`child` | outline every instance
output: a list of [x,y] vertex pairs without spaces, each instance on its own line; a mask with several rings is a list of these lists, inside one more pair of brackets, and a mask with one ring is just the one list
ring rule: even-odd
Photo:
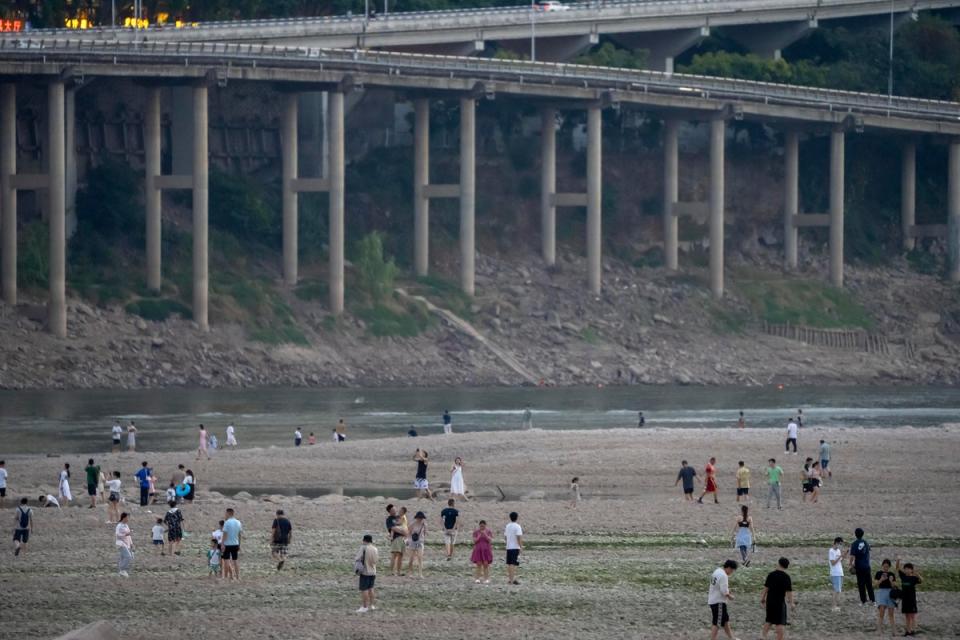
[[901,595],[901,610],[905,619],[905,636],[911,636],[916,635],[916,617],[918,612],[916,586],[922,583],[922,579],[919,573],[914,567],[912,563],[901,564],[901,559],[897,556],[896,563],[896,569],[900,579]]
[[484,584],[490,584],[489,573],[489,567],[493,560],[492,549],[492,540],[493,534],[492,530],[487,528],[484,519],[478,522],[478,527],[473,533],[474,545],[471,556],[471,562],[476,565],[475,574],[475,583],[479,584],[483,580]]
[[302,442],[302,432],[301,432],[299,428],[295,429],[294,437],[294,441],[295,447],[300,447]]
[[220,576],[220,568],[221,552],[219,544],[216,539],[211,539],[210,543],[210,547],[207,552],[207,556],[209,572],[209,577],[216,579]]
[[401,526],[409,532],[409,526],[407,516],[408,511],[406,507],[401,507],[399,510],[399,522]]
[[151,474],[148,478],[148,498],[150,504],[157,504],[157,495],[156,482],[157,478]]
[[308,438],[308,445],[315,445],[316,443],[316,437],[314,433],[310,431]]
[[216,541],[218,545],[222,543],[223,533],[222,529],[224,525],[224,520],[220,520],[218,524],[218,528],[213,531],[211,535],[212,539]]
[[571,495],[571,499],[570,508],[576,508],[581,499],[579,481],[579,477],[575,477],[571,480],[570,489]]
[[844,575],[843,566],[846,554],[845,550],[843,547],[844,542],[842,537],[836,537],[833,546],[828,550],[829,571],[833,592],[833,612],[840,612],[839,600],[842,589],[842,584]]
[[166,496],[165,503],[173,502],[178,502],[175,485],[172,481],[166,491]]
[[159,547],[161,556],[165,556],[164,541],[164,535],[163,518],[157,518],[155,524],[152,528],[152,543],[154,547]]

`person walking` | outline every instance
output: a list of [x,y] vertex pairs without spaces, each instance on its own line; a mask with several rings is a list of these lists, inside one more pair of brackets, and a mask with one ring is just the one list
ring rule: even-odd
[[831,457],[831,445],[821,438],[819,445],[819,454],[821,473],[821,477],[825,474],[828,478],[832,478],[832,472],[829,468]]
[[429,483],[427,477],[428,466],[429,464],[428,451],[417,448],[412,459],[417,462],[417,466],[414,483],[414,486],[417,490],[419,499],[425,498],[433,500],[433,496],[429,488]]
[[520,584],[517,578],[517,571],[520,564],[519,559],[520,554],[523,549],[523,532],[522,528],[518,522],[518,512],[511,512],[509,515],[510,522],[506,525],[504,532],[506,547],[506,560],[508,579],[508,584],[516,585]]
[[168,502],[169,509],[163,519],[167,529],[167,538],[170,545],[170,554],[180,556],[180,547],[182,543],[183,535],[183,524],[184,518],[175,501]]
[[233,508],[226,508],[225,517],[223,528],[223,540],[222,544],[223,554],[223,575],[224,579],[240,580],[240,576],[238,562],[242,533],[242,524],[235,516],[235,512]]
[[88,464],[85,468],[87,490],[90,502],[89,508],[95,508],[97,503],[98,485],[100,481],[101,473],[100,467],[94,464],[94,459],[88,459]]
[[892,638],[897,634],[895,615],[897,604],[892,595],[893,589],[897,587],[897,576],[892,570],[892,562],[888,559],[884,559],[881,564],[881,569],[874,575],[877,610],[877,629],[878,635],[883,636],[884,632],[884,619],[889,615],[890,634]]
[[365,613],[376,609],[375,582],[377,572],[378,550],[373,544],[373,537],[368,534],[363,536],[361,548],[355,559],[355,572],[359,579],[359,589],[361,596],[361,606],[357,609],[357,613]]
[[532,412],[528,404],[524,410],[522,420],[522,429],[527,430],[532,429]]
[[736,500],[739,504],[742,498],[744,502],[749,502],[750,478],[750,469],[746,467],[745,462],[741,460],[738,463],[738,468],[736,474]]
[[898,555],[896,559],[896,569],[899,578],[901,591],[901,611],[905,619],[905,636],[912,636],[917,634],[916,619],[918,609],[916,587],[922,583],[922,577],[912,563],[901,564],[901,559]]
[[746,568],[750,566],[749,554],[755,542],[755,534],[752,517],[749,514],[748,506],[744,505],[741,508],[741,516],[736,520],[732,535],[734,547],[739,550],[743,564]]
[[15,526],[13,539],[14,545],[14,556],[18,556],[26,552],[30,536],[33,529],[32,509],[28,507],[28,500],[25,496],[20,501],[15,513]]
[[210,456],[208,448],[210,442],[208,433],[203,424],[199,424],[199,443],[197,451],[197,460],[201,460],[201,457],[206,457],[207,460],[210,460]]
[[385,523],[387,534],[390,541],[390,545],[391,559],[390,568],[392,576],[401,576],[404,549],[407,530],[402,524],[397,514],[396,507],[392,504],[387,504],[386,509],[388,514]]
[[855,531],[855,539],[851,546],[849,554],[849,566],[855,573],[861,602],[861,606],[866,605],[868,598],[871,603],[876,603],[872,580],[870,556],[870,545],[864,538],[864,530],[858,527]]
[[119,420],[115,420],[111,430],[112,436],[112,453],[118,453],[120,449],[123,431],[122,427]]
[[453,497],[459,497],[467,501],[465,484],[463,474],[463,469],[464,465],[461,457],[456,457],[451,470],[452,475],[451,478],[449,494]]
[[455,507],[455,500],[451,498],[447,503],[447,507],[442,510],[440,514],[443,530],[443,536],[447,562],[452,560],[457,536],[460,529],[459,512]]
[[63,468],[59,474],[58,487],[60,500],[67,506],[72,502],[72,494],[69,482],[70,476],[70,467],[69,463],[65,463]]
[[694,482],[701,482],[694,467],[688,465],[687,460],[682,460],[680,469],[675,482],[675,486],[682,482],[684,498],[687,501],[693,501]]
[[442,418],[443,426],[443,430],[444,434],[448,435],[452,433],[452,417],[449,412],[450,411],[445,409]]
[[237,441],[235,433],[235,426],[231,421],[226,428],[226,446],[229,448],[237,448]]
[[490,584],[489,568],[493,561],[492,546],[493,531],[487,527],[485,520],[480,520],[477,528],[473,533],[474,546],[471,555],[471,561],[475,566],[475,583],[480,584],[482,579],[484,584]]
[[271,526],[271,555],[273,560],[277,562],[277,571],[281,570],[284,566],[289,544],[292,540],[292,524],[289,519],[285,516],[284,511],[281,509],[276,511],[276,516]]
[[107,524],[119,523],[120,507],[120,502],[122,497],[121,490],[122,483],[120,471],[114,471],[111,479],[106,482],[108,494],[108,519]]
[[711,457],[705,467],[705,487],[703,492],[696,502],[703,504],[703,498],[708,494],[713,494],[715,504],[719,504],[718,497],[718,484],[716,478],[716,461],[715,457]]
[[140,506],[147,506],[149,498],[150,478],[152,475],[152,471],[148,466],[148,462],[143,460],[141,468],[135,475],[139,483],[140,491]]
[[133,548],[133,542],[131,530],[128,524],[128,514],[125,512],[120,515],[119,522],[115,529],[115,544],[119,551],[118,566],[118,574],[123,577],[130,577],[128,572],[134,559]]
[[791,418],[788,422],[785,445],[785,454],[790,452],[789,450],[792,444],[793,450],[792,454],[797,455],[797,443],[799,427],[797,421]]
[[765,471],[767,477],[768,487],[768,492],[766,504],[766,508],[770,509],[771,503],[771,499],[775,497],[778,510],[782,509],[781,490],[781,480],[783,473],[783,469],[777,464],[774,458],[768,459],[768,465]]
[[406,545],[409,550],[408,572],[413,576],[414,566],[416,563],[417,576],[423,579],[423,559],[425,544],[425,538],[427,533],[426,516],[422,511],[418,511],[414,517],[414,522],[408,531],[408,537],[406,541]]
[[294,435],[294,441],[295,447],[301,447],[303,437],[300,429],[296,427]]
[[790,564],[788,558],[782,557],[778,561],[777,569],[767,575],[761,597],[761,605],[765,607],[765,622],[762,628],[761,638],[765,640],[771,627],[775,629],[776,640],[783,640],[785,628],[787,624],[788,604],[791,609],[795,610],[796,606],[793,593],[791,577],[786,572]]
[[135,452],[136,448],[136,435],[138,430],[135,425],[134,421],[131,420],[127,428],[127,446],[129,452]]
[[829,572],[832,589],[833,612],[840,612],[839,600],[842,590],[843,576],[844,578],[843,562],[846,554],[843,548],[844,541],[842,537],[836,537],[832,546],[828,552]]
[[711,630],[711,640],[717,640],[720,628],[722,628],[729,639],[734,640],[727,606],[727,602],[734,599],[729,587],[729,578],[738,568],[737,562],[733,560],[726,560],[722,567],[718,568],[712,573],[708,596],[708,604],[711,610],[712,625]]

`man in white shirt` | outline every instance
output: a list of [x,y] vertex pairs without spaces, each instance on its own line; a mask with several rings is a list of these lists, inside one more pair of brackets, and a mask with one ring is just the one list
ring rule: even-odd
[[0,508],[5,507],[5,501],[7,485],[7,481],[8,473],[5,467],[5,461],[0,460]]
[[119,421],[115,421],[112,428],[112,452],[116,453],[120,450],[123,429],[119,423]]
[[797,455],[797,451],[798,423],[792,418],[788,421],[787,430],[787,438],[785,444],[785,453],[789,453],[790,446],[793,446],[792,454]]
[[712,621],[711,640],[716,640],[721,626],[728,637],[733,640],[734,638],[730,624],[726,601],[734,600],[729,588],[729,577],[738,567],[737,561],[727,559],[722,568],[718,568],[712,573],[708,596],[708,602],[712,615]]
[[39,502],[41,507],[55,507],[59,509],[61,508],[59,501],[52,494],[48,494],[45,496],[43,495],[39,496]]
[[840,612],[839,599],[844,575],[843,564],[846,553],[843,547],[844,542],[842,537],[836,537],[833,545],[828,552],[828,556],[830,575],[833,591],[832,595],[833,599],[833,612]]
[[509,515],[510,522],[506,525],[504,533],[506,544],[506,560],[508,576],[508,584],[518,585],[520,584],[516,578],[516,574],[519,563],[519,555],[523,547],[523,532],[521,527],[518,522],[518,512],[511,512]]

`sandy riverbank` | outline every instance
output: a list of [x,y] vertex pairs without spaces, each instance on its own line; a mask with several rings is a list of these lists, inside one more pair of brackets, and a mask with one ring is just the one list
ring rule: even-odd
[[[860,638],[874,635],[872,613],[855,606],[855,594],[847,591],[842,614],[829,611],[825,556],[828,540],[862,526],[874,544],[876,558],[900,555],[918,565],[928,580],[920,595],[921,625],[930,639],[960,635],[960,615],[954,606],[960,585],[960,499],[946,491],[959,480],[960,427],[938,429],[806,430],[801,434],[801,455],[785,457],[785,510],[764,510],[761,469],[768,456],[783,457],[780,435],[769,430],[630,430],[464,434],[323,444],[299,448],[244,449],[201,462],[184,453],[95,456],[105,469],[123,471],[126,485],[143,458],[165,479],[180,461],[196,470],[200,485],[198,503],[185,508],[187,530],[193,532],[181,558],[155,558],[149,550],[149,528],[159,508],[142,509],[128,502],[139,552],[131,579],[115,577],[111,527],[105,524],[105,509],[38,510],[35,534],[27,557],[0,556],[0,577],[10,604],[0,616],[3,629],[14,625],[21,637],[47,638],[97,619],[109,619],[129,638],[209,637],[372,638],[407,636],[450,638],[593,637],[694,638],[707,636],[706,590],[711,569],[733,554],[728,539],[736,514],[732,475],[740,458],[752,468],[759,547],[753,566],[734,574],[733,622],[739,638],[756,637],[763,616],[758,604],[761,580],[779,555],[790,556],[801,605],[790,630],[794,637]],[[466,460],[466,482],[477,499],[461,507],[466,526],[485,517],[499,534],[510,510],[519,510],[529,545],[521,587],[505,587],[500,550],[494,568],[495,585],[474,586],[464,546],[453,562],[442,562],[437,530],[440,505],[402,500],[413,511],[424,509],[431,518],[424,580],[380,577],[381,612],[359,617],[351,561],[361,534],[372,532],[385,555],[382,527],[385,500],[373,498],[234,497],[207,493],[207,489],[342,487],[390,497],[389,487],[410,487],[415,466],[410,458],[416,445],[431,451],[433,486],[446,486],[451,458],[458,455]],[[235,506],[248,534],[242,553],[243,582],[229,585],[207,581],[200,554],[225,506]],[[7,456],[12,496],[54,491],[55,474],[65,461],[74,468],[74,494],[81,499],[83,457]],[[682,457],[700,469],[711,454],[718,458],[722,505],[685,505],[673,483]],[[820,504],[801,504],[798,469],[822,436],[833,442],[835,477],[826,484]],[[297,531],[287,569],[278,573],[270,562],[265,540],[274,510],[285,508]],[[573,475],[581,476],[585,501],[572,511],[560,499]],[[496,501],[498,485],[511,501]],[[3,520],[3,535],[9,538],[11,522]]]

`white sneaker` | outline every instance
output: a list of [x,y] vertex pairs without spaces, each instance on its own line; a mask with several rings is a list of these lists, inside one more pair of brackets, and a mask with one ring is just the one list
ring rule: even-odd
[[377,609],[378,608],[374,605],[371,605],[369,608],[370,611],[373,611]]
[[481,582],[481,580],[479,579],[475,579],[475,583],[477,584],[480,584]]
[[119,576],[124,577],[129,577],[129,575],[127,571],[119,571],[118,574]]
[[357,613],[364,613],[368,612],[368,608],[364,607],[361,607],[356,610]]

